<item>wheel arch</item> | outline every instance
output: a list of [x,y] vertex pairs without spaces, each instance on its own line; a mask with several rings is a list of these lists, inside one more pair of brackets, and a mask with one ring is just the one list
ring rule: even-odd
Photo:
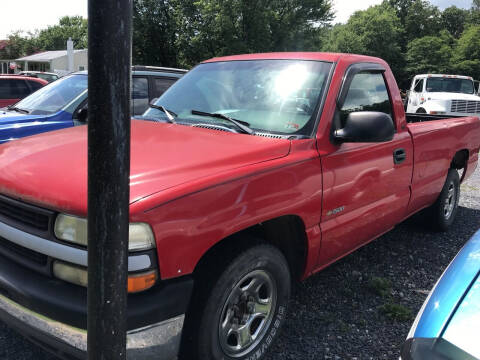
[[285,215],[261,222],[232,234],[225,238],[219,241],[205,252],[197,263],[194,270],[194,274],[200,271],[208,264],[235,252],[255,245],[260,242],[264,242],[273,245],[279,249],[285,257],[289,265],[293,279],[300,279],[304,272],[307,261],[308,249],[308,241],[304,223],[301,217],[297,215]]
[[469,154],[469,153],[468,149],[462,149],[458,151],[457,151],[453,157],[452,162],[451,160],[450,168],[454,169],[459,170],[463,169],[463,172],[459,182],[463,182],[466,172],[468,164]]

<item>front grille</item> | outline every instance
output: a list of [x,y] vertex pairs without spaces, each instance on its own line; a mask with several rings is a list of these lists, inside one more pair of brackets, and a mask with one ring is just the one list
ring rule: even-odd
[[451,112],[470,114],[480,114],[480,101],[468,100],[452,100],[451,108]]
[[50,227],[53,220],[54,212],[49,210],[26,204],[21,202],[4,196],[0,196],[0,221],[30,233],[44,237],[50,237],[49,234]]
[[48,256],[31,250],[16,244],[0,237],[0,252],[7,256],[11,258],[15,258],[20,257],[20,259],[28,261],[36,264],[42,266],[46,266],[48,261]]

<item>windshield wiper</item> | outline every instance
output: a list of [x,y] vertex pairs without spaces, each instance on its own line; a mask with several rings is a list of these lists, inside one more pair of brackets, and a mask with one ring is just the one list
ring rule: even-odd
[[164,107],[161,105],[149,104],[149,107],[157,109],[163,111],[166,115],[170,123],[176,124],[175,118],[178,115],[173,112],[168,110]]
[[10,110],[16,111],[20,113],[27,114],[29,114],[29,111],[13,106],[8,106],[7,109]]
[[195,110],[190,111],[193,115],[206,116],[210,117],[223,119],[229,121],[234,124],[245,133],[252,135],[255,133],[249,126],[249,123],[231,118],[229,116],[219,113],[211,113]]

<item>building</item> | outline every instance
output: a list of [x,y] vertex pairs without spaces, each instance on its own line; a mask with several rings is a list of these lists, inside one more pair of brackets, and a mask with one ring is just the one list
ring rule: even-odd
[[73,67],[69,69],[67,50],[49,51],[44,52],[20,58],[15,60],[17,67],[24,71],[28,70],[33,71],[54,72],[61,76],[74,71],[88,70],[88,49],[80,49],[78,50],[73,50]]

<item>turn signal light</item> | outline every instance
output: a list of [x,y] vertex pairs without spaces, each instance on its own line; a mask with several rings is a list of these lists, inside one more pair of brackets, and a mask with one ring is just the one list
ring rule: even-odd
[[132,275],[128,277],[128,293],[134,293],[146,290],[152,287],[155,283],[157,279],[157,275],[155,271],[150,272],[137,275]]
[[[53,272],[55,277],[64,281],[85,287],[88,287],[88,273],[86,268],[59,261],[55,261],[53,265]],[[150,288],[157,282],[157,271],[150,271],[150,272],[132,275],[128,275],[128,292],[131,293],[141,292]]]

